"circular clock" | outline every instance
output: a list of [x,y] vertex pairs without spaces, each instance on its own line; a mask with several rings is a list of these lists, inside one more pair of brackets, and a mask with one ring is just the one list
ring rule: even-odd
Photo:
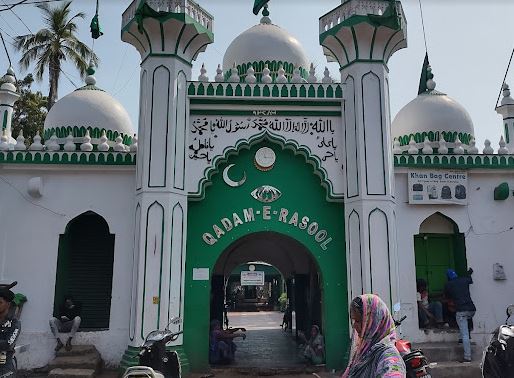
[[256,152],[254,161],[257,168],[262,171],[267,171],[272,169],[276,160],[276,156],[274,151],[268,147],[262,147]]

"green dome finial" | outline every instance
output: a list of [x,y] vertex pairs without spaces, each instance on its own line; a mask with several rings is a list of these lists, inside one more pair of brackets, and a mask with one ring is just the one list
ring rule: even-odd
[[90,86],[94,86],[96,83],[96,79],[94,76],[94,75],[96,71],[95,66],[93,61],[91,59],[89,66],[87,70],[86,69],[87,75],[85,81],[86,85]]
[[263,16],[260,21],[261,24],[268,24],[268,25],[272,23],[270,17],[269,18],[270,13],[268,9],[268,5],[266,4],[263,9],[262,14]]
[[87,74],[91,76],[92,75],[94,75],[96,71],[95,66],[93,61],[91,60],[89,64],[89,66],[86,71]]

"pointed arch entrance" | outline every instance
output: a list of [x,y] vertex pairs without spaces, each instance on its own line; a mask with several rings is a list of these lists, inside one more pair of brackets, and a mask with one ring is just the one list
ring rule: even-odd
[[424,279],[427,283],[427,287],[430,294],[436,297],[440,297],[443,293],[444,286],[446,282],[446,270],[449,268],[454,269],[460,276],[465,275],[467,268],[467,264],[464,234],[460,232],[457,224],[450,218],[439,212],[436,212],[424,220],[420,226],[419,234],[414,236],[416,275],[416,279]]
[[[318,325],[324,335],[322,275],[317,263],[308,249],[295,239],[283,234],[271,231],[263,231],[250,234],[240,238],[230,245],[218,259],[213,269],[211,296],[210,319],[224,319],[223,305],[227,299],[227,284],[232,272],[243,264],[258,260],[261,264],[251,264],[262,269],[265,262],[280,272],[285,282],[287,296],[290,308],[294,314],[291,329],[292,335],[285,333],[279,327],[281,318],[267,311],[261,318],[266,321],[259,323],[255,312],[258,308],[250,309],[248,305],[244,313],[229,313],[230,325],[234,327],[233,320],[254,328],[247,333],[248,341],[240,344],[236,363],[238,367],[260,367],[262,360],[268,361],[268,367],[290,367],[296,365],[302,365],[306,362],[298,357],[298,352],[294,344],[299,332],[309,335],[312,325]],[[270,273],[262,270],[265,276]],[[267,347],[262,347],[265,342]]]
[[61,304],[65,295],[72,295],[76,301],[80,302],[82,306],[82,316],[81,329],[98,330],[109,328],[112,287],[115,235],[109,232],[109,227],[104,218],[92,211],[88,211],[71,220],[66,227],[64,234],[60,234],[54,301],[54,311]]
[[[192,370],[200,371],[208,369],[210,306],[213,286],[216,280],[223,282],[232,269],[242,262],[261,261],[273,265],[284,275],[295,281],[297,287],[303,286],[301,301],[318,302],[320,306],[301,306],[305,309],[297,321],[304,329],[315,322],[321,324],[326,342],[326,363],[329,368],[342,368],[349,343],[349,331],[344,218],[344,203],[328,200],[325,182],[315,164],[293,147],[264,139],[243,148],[219,161],[212,175],[207,175],[211,181],[200,198],[188,202],[188,232],[187,241],[184,325],[184,348]],[[256,164],[256,153],[264,147],[273,150],[276,158],[271,168],[264,169]],[[310,291],[317,285],[320,289]]]
[[[323,328],[323,322],[321,306],[322,302],[322,277],[319,268],[310,251],[303,245],[296,240],[286,235],[271,231],[266,231],[249,234],[239,239],[229,246],[219,258],[213,270],[213,280],[211,306],[211,318],[222,319],[221,306],[226,298],[225,290],[227,281],[234,269],[243,264],[253,261],[258,261],[266,263],[276,268],[281,274],[286,283],[290,304],[296,315],[294,327],[296,331],[300,330],[307,334],[311,326],[315,324]],[[217,286],[216,282],[224,282],[222,290]]]

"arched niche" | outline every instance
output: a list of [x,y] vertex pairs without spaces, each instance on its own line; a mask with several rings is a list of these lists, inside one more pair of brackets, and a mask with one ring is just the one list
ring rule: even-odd
[[82,319],[81,329],[94,330],[109,329],[112,287],[115,235],[110,233],[108,224],[104,218],[92,211],[88,211],[72,219],[67,225],[64,233],[60,235],[56,277],[54,304],[54,312],[57,313],[65,295],[71,295],[82,307],[81,315]]
[[418,279],[423,279],[427,282],[429,292],[432,297],[437,298],[442,296],[446,279],[446,272],[449,268],[453,269],[460,275],[464,275],[467,270],[467,265],[465,241],[465,235],[459,232],[458,224],[449,217],[439,212],[435,212],[420,223],[419,234],[414,235],[414,242],[416,277]]

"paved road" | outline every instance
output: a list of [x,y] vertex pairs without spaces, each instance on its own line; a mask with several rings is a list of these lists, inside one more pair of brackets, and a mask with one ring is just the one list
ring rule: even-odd
[[236,354],[236,360],[233,366],[242,367],[263,367],[263,363],[268,368],[280,368],[304,366],[305,362],[299,355],[300,350],[298,348],[291,333],[283,331],[280,325],[282,322],[282,313],[278,312],[232,312],[228,314],[229,322],[229,326],[234,327],[243,327],[247,329],[245,341],[239,338],[235,340],[238,347]]
[[[317,376],[311,373],[313,367],[308,366],[300,356],[300,351],[291,332],[284,332],[280,326],[283,314],[279,312],[229,312],[229,327],[243,327],[247,329],[247,336],[245,340],[235,339],[238,349],[236,353],[236,362],[225,369],[213,369],[210,377],[221,378],[233,378],[260,375],[285,375],[289,378],[332,378],[337,376],[323,372],[317,372]],[[118,378],[118,372],[105,372],[97,378]],[[209,377],[209,374],[192,374],[189,378],[196,378]]]

